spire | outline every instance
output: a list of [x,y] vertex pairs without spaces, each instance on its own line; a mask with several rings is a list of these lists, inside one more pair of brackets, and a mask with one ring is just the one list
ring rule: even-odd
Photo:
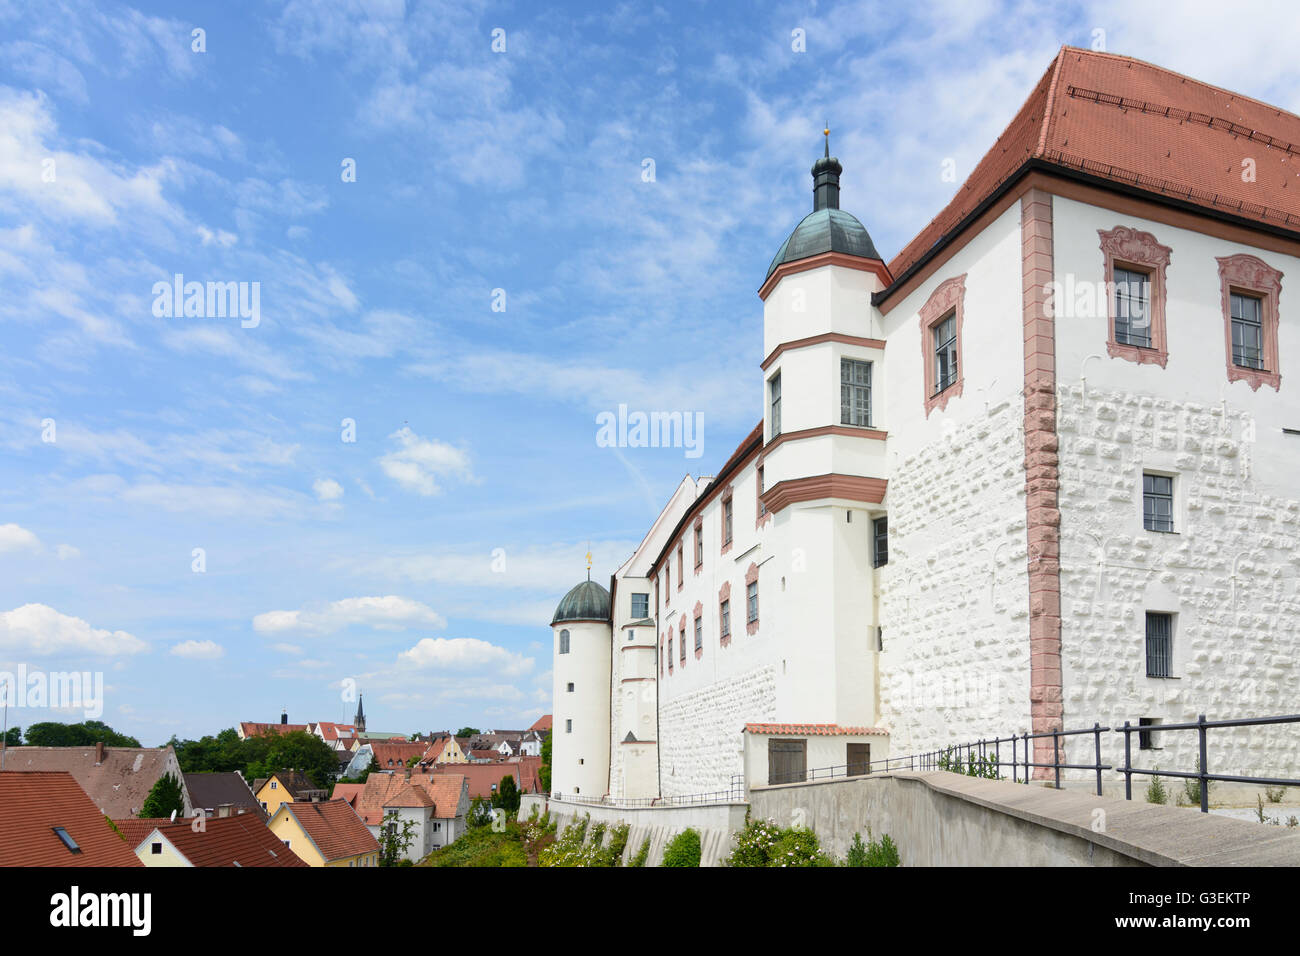
[[811,170],[814,181],[814,211],[827,208],[839,209],[839,178],[842,168],[838,160],[829,154],[829,123],[823,130],[825,139],[824,148],[824,157],[815,163]]
[[365,728],[365,718],[363,706],[363,695],[358,694],[358,708],[354,720],[354,724],[358,732],[364,732]]

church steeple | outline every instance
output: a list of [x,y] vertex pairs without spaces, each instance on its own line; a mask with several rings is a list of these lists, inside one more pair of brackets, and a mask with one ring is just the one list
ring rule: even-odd
[[358,706],[354,721],[357,732],[364,732],[366,728],[366,721],[363,706],[363,695],[358,695]]

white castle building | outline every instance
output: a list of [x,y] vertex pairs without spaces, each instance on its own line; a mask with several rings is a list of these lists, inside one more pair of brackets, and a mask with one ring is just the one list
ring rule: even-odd
[[[608,588],[586,580],[562,599],[555,615],[553,793],[595,798],[663,797],[723,790],[741,773],[749,786],[835,764],[859,771],[871,761],[994,736],[1075,728],[1295,713],[1300,697],[1300,300],[1291,282],[1300,282],[1300,117],[1136,60],[1065,47],[948,206],[888,263],[860,221],[839,208],[840,163],[827,153],[813,168],[813,209],[778,250],[762,283],[764,358],[752,384],[764,417],[713,477],[685,478]],[[1297,776],[1295,724],[1211,735],[1216,772]],[[1151,730],[1132,740],[1137,765],[1196,771],[1196,734]],[[1122,737],[1107,735],[1103,760],[1121,763]],[[1075,739],[1069,748],[1091,764],[1092,739]],[[1035,761],[1051,761],[1051,738],[1035,741]]]

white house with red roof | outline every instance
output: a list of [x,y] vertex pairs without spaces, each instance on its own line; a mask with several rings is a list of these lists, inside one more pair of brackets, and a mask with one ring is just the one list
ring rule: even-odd
[[[1151,729],[1132,741],[1137,766],[1196,767],[1196,734],[1159,733],[1160,723],[1291,713],[1300,690],[1300,485],[1300,187],[1300,117],[1134,59],[1065,47],[949,204],[888,262],[861,222],[840,207],[841,164],[826,149],[813,168],[813,211],[791,232],[761,279],[764,357],[752,383],[764,417],[712,477],[686,477],[608,588],[588,579],[564,596],[553,619],[553,794],[600,798],[672,797],[798,778],[819,766],[860,773],[883,758],[1016,733],[1140,722]],[[1277,726],[1234,739],[1217,765],[1294,777],[1298,758]],[[891,200],[855,183],[860,212]],[[1103,763],[1122,762],[1123,738],[1104,738]],[[1035,762],[1051,760],[1049,736],[1035,741]]]

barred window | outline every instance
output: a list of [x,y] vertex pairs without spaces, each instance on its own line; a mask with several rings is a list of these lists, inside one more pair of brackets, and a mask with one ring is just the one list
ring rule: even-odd
[[956,316],[955,312],[933,327],[933,344],[935,356],[935,390],[936,394],[953,385],[957,380],[958,359],[956,337]]
[[1149,288],[1149,274],[1126,268],[1114,266],[1115,303],[1115,343],[1152,348]]
[[1143,473],[1143,509],[1144,529],[1153,531],[1166,532],[1174,532],[1173,509],[1173,478],[1169,476]]
[[1257,297],[1234,292],[1230,296],[1232,351],[1233,365],[1253,369],[1263,369],[1263,342],[1262,301]]
[[1148,677],[1167,678],[1171,676],[1172,649],[1172,613],[1146,612],[1146,673]]
[[841,358],[841,424],[864,427],[871,427],[871,362]]

